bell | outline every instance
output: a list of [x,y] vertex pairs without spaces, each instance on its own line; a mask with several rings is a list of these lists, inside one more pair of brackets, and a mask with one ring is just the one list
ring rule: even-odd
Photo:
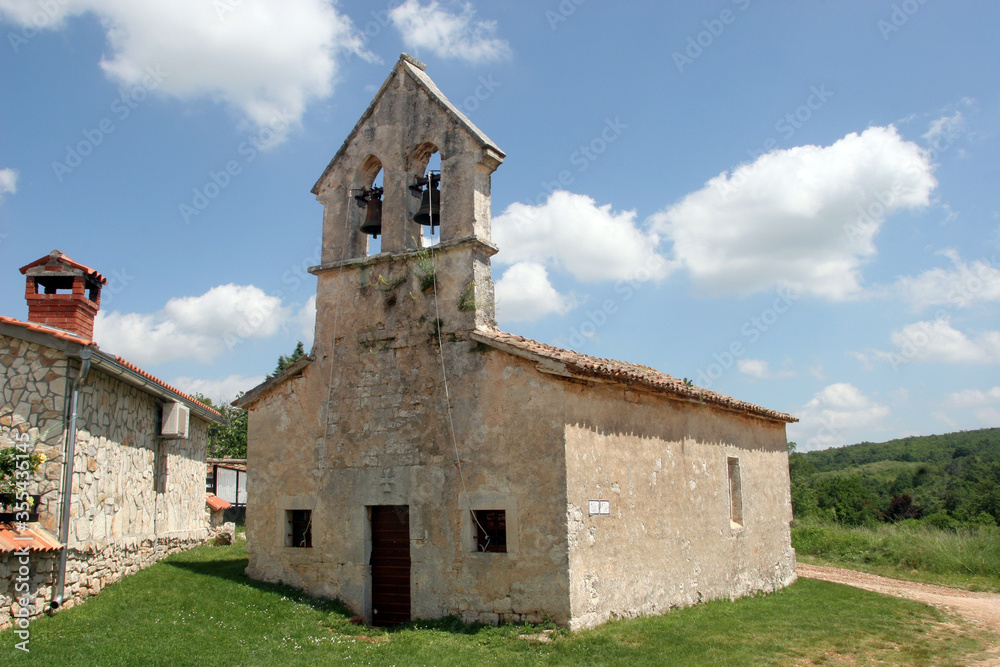
[[363,223],[360,227],[360,231],[373,237],[376,238],[382,233],[382,201],[379,199],[373,199],[367,203],[366,210],[366,217]]
[[433,228],[440,225],[440,190],[435,182],[432,187],[430,187],[422,193],[421,204],[413,219],[416,223]]

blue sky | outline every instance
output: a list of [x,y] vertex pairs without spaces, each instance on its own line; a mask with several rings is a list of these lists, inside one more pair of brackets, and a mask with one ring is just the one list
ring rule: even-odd
[[1000,425],[1000,197],[1000,86],[1000,4],[922,1],[610,3],[593,0],[487,3],[411,0],[379,4],[314,0],[180,0],[170,3],[109,0],[0,0],[0,73],[0,314],[26,318],[20,267],[56,248],[109,277],[96,334],[99,344],[182,388],[225,399],[256,384],[299,339],[311,344],[315,279],[304,270],[317,263],[322,210],[309,191],[403,51],[422,59],[439,88],[508,154],[493,178],[494,239],[502,250],[493,263],[500,328],[586,353],[641,363],[718,391],[801,417],[788,433],[803,449]]

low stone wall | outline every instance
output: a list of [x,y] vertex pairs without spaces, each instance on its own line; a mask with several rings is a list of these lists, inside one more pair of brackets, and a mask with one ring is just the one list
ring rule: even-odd
[[[82,549],[70,548],[64,592],[63,608],[70,608],[99,593],[103,588],[160,560],[170,554],[186,550],[204,543],[211,535],[208,529],[163,535],[159,539],[132,537],[90,542]],[[27,566],[23,562],[23,557],[13,553],[0,554],[0,630],[10,627],[15,619],[22,617],[20,598],[25,595],[34,596],[26,618],[38,616],[46,611],[53,596],[59,560],[59,552],[32,552],[27,555]],[[17,591],[18,583],[27,583],[28,591]]]

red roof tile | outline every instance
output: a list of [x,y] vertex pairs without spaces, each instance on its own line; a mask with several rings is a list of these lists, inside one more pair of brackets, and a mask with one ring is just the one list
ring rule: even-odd
[[168,384],[121,357],[116,355],[114,358],[118,363],[146,379],[192,402],[202,406],[207,411],[221,417],[221,413],[174,387]]
[[[61,330],[34,323],[21,321],[10,317],[0,316],[0,323],[9,324],[33,331],[50,335],[57,339],[80,344],[86,346],[97,348],[94,342]],[[144,378],[178,395],[187,400],[202,406],[206,411],[221,417],[221,413],[136,366],[119,356],[114,356],[115,361]]]
[[214,511],[224,510],[232,507],[231,503],[210,493],[206,493],[206,504]]
[[568,374],[603,379],[623,384],[636,386],[681,397],[692,401],[708,403],[773,420],[787,422],[798,422],[795,417],[736,399],[710,390],[687,384],[682,380],[656,370],[647,366],[589,356],[497,330],[477,330],[470,335],[473,339],[509,352],[536,359],[555,361],[562,365]]
[[26,523],[26,529],[20,532],[16,530],[17,523],[0,523],[0,553],[10,553],[26,548],[30,551],[41,552],[57,551],[63,547],[55,537],[50,534],[36,522]]
[[48,334],[58,339],[80,344],[86,346],[94,346],[93,341],[59,329],[35,323],[21,321],[11,317],[0,316],[0,322],[17,326],[33,331]]
[[65,264],[82,272],[98,280],[102,285],[107,284],[107,279],[96,270],[81,264],[75,261],[60,251],[56,250],[24,266],[19,269],[22,274],[25,274],[29,269],[42,264],[47,264],[54,261]]

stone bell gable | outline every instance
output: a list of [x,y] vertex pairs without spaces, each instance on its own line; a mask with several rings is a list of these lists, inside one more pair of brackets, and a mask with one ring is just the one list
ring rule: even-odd
[[[335,338],[372,340],[372,348],[403,344],[409,334],[425,335],[425,328],[413,326],[419,321],[446,335],[456,336],[486,326],[495,326],[490,258],[497,250],[490,237],[490,177],[506,155],[441,93],[424,71],[424,64],[404,54],[311,191],[324,206],[322,265],[310,269],[318,276],[316,342],[318,355]],[[420,248],[423,228],[415,219],[423,202],[420,189],[428,176],[440,185],[433,189],[433,206],[439,214],[440,241],[431,248]],[[358,194],[370,192],[380,172],[382,176],[380,222],[381,250],[376,254],[369,253],[369,235],[362,229],[368,210],[359,205]],[[425,173],[433,154],[440,153],[440,175]],[[424,298],[432,289],[436,300],[432,313]],[[335,318],[334,314],[350,312],[351,317]]]
[[490,176],[504,159],[505,153],[451,103],[424,72],[426,65],[404,53],[371,103],[312,189],[324,208],[322,260],[324,264],[366,256],[367,238],[359,229],[364,211],[353,204],[352,192],[371,187],[380,170],[384,170],[383,229],[382,252],[395,253],[418,248],[420,234],[411,221],[420,203],[409,190],[424,173],[431,155],[441,153],[441,240],[443,244],[471,237],[490,242]]

